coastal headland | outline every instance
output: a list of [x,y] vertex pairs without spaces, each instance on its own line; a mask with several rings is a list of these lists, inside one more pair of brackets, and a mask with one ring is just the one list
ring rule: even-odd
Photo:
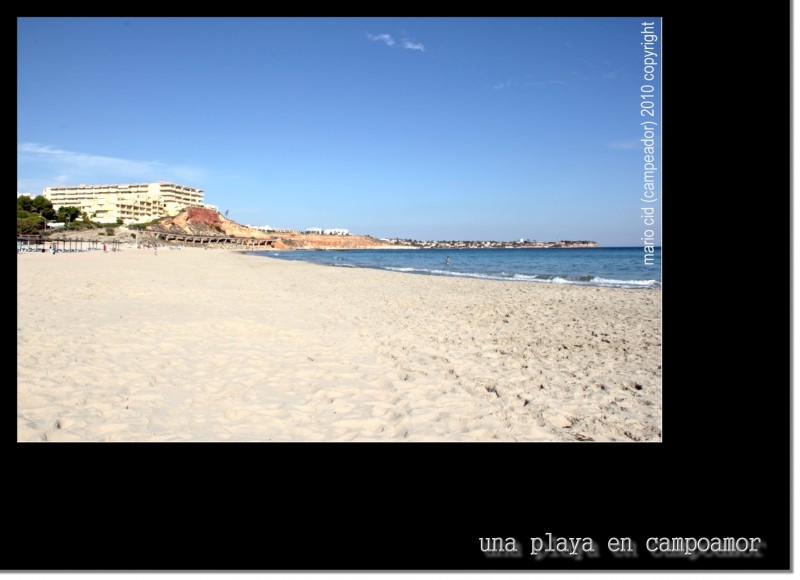
[[329,235],[301,232],[296,230],[280,229],[265,231],[240,225],[211,209],[191,207],[172,218],[165,218],[147,226],[142,232],[143,237],[150,236],[165,242],[199,244],[211,244],[227,243],[247,245],[246,240],[250,240],[252,245],[261,245],[277,250],[304,249],[441,249],[492,248],[583,248],[600,247],[595,241],[568,241],[545,242],[530,240],[506,241],[425,241],[395,238],[391,239],[352,234],[342,235]]

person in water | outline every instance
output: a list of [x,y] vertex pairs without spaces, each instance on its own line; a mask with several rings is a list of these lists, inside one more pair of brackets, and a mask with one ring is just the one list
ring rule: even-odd
[[448,255],[445,260],[445,265],[449,266],[451,263],[451,259]]

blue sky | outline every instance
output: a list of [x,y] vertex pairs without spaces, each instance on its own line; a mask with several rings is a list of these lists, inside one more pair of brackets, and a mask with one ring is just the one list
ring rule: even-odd
[[513,240],[593,239],[604,245],[641,246],[642,134],[640,109],[643,62],[641,18],[327,18],[18,18],[18,192],[40,194],[45,186],[166,180],[204,189],[206,199],[239,223],[289,228],[340,227],[362,234],[420,239]]

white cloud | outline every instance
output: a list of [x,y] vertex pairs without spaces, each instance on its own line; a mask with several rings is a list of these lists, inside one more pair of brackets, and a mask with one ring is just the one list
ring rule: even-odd
[[[397,43],[393,37],[389,33],[375,34],[367,33],[367,37],[369,40],[382,42],[391,47],[395,47]],[[422,43],[414,42],[410,39],[404,38],[402,41],[402,48],[409,50],[417,50],[421,52],[425,52],[425,48]]]
[[205,176],[203,170],[187,165],[169,164],[158,161],[140,161],[107,156],[69,151],[35,143],[18,143],[18,186],[37,193],[47,186],[58,185],[77,185],[83,183],[122,183],[132,181],[141,181],[148,182],[161,180],[174,181],[201,187],[195,184]]
[[423,43],[415,43],[407,39],[403,39],[403,48],[411,50],[418,50],[424,52],[425,49]]
[[377,41],[381,41],[390,46],[394,46],[396,43],[394,39],[390,35],[385,33],[376,35],[370,34],[368,32],[367,36],[370,40]]
[[142,174],[164,166],[161,162],[143,162],[90,154],[66,151],[34,143],[25,143],[18,145],[18,152],[23,159],[42,161],[72,167],[76,170],[111,170],[131,175]]

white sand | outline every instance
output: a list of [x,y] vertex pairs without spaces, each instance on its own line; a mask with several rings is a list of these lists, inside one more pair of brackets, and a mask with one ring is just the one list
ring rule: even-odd
[[126,250],[118,253],[18,254],[18,440],[25,441],[572,441],[661,441],[661,291],[612,289],[446,278],[289,262],[221,250]]

